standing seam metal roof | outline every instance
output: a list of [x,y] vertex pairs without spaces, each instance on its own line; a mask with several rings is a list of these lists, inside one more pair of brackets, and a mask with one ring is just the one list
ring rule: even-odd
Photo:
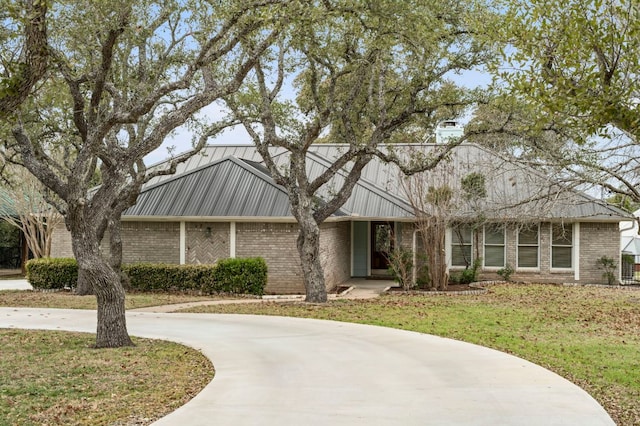
[[[209,145],[201,152],[179,166],[176,175],[159,177],[146,185],[135,206],[125,212],[126,216],[291,217],[288,197],[284,188],[275,184],[262,163],[262,158],[253,145]],[[615,221],[628,217],[626,213],[578,191],[563,189],[542,173],[511,162],[484,148],[473,144],[463,144],[453,149],[447,170],[454,189],[459,190],[460,179],[472,172],[477,171],[486,175],[487,198],[484,203],[485,214],[497,220],[576,219]],[[413,216],[413,210],[401,190],[401,174],[398,167],[374,158],[365,168],[350,197],[336,216],[350,215],[371,218],[407,218]],[[310,179],[317,177],[347,149],[348,145],[330,144],[312,145],[308,154],[307,171]],[[394,148],[407,158],[414,149],[427,155],[439,147],[433,144],[406,144]],[[346,170],[337,175],[320,190],[320,199],[329,197],[333,188],[339,188],[347,174]],[[278,164],[284,165],[288,159],[287,151],[277,147],[272,149]],[[470,212],[460,211],[461,218]]]
[[227,216],[240,217],[246,216],[271,217],[290,217],[290,205],[287,193],[281,186],[275,184],[271,178],[255,168],[234,157],[226,157],[186,173],[167,179],[145,188],[138,198],[137,204],[125,211],[124,216],[158,216],[223,217]]

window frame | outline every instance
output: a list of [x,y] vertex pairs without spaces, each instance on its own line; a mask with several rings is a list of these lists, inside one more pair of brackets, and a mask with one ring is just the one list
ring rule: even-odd
[[[566,224],[560,223],[551,223],[550,229],[549,252],[549,267],[551,272],[567,272],[575,270],[575,254],[576,240],[575,223]],[[554,247],[563,248],[570,248],[570,259],[571,267],[553,267],[553,262]],[[561,244],[554,244],[554,228],[561,227],[565,229],[570,229],[571,233],[571,245]]]
[[[526,243],[520,243],[520,237],[521,231],[525,228],[519,228],[516,233],[516,270],[533,271],[540,271],[541,253],[541,232],[540,234],[541,227],[539,222],[535,227],[528,228],[530,229],[536,229],[537,239],[536,244]],[[536,266],[520,266],[520,247],[537,247]]]
[[[449,267],[453,269],[465,269],[472,266],[474,261],[474,229],[470,225],[463,223],[455,224],[450,227],[451,235],[449,247]],[[470,264],[468,266],[463,264],[453,264],[454,259],[453,252],[455,246],[469,247],[469,260]],[[469,229],[469,242],[462,244],[455,242],[456,229],[461,227]]]
[[[483,264],[483,269],[490,270],[498,270],[505,267],[507,258],[506,253],[507,243],[506,245],[507,235],[506,228],[505,224],[493,224],[483,226],[483,256],[482,260]],[[502,247],[503,253],[502,258],[503,262],[502,265],[486,265],[487,254],[486,256],[487,249],[486,251],[487,246],[494,247]],[[489,244],[487,242],[487,228],[493,228],[495,229],[500,228],[502,231],[502,244],[497,244],[493,243]]]

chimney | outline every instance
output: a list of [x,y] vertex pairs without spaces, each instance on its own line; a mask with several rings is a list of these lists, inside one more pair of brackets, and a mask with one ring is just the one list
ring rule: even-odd
[[436,128],[436,144],[447,143],[451,139],[460,138],[464,133],[464,127],[455,120],[448,120],[446,121],[440,122]]

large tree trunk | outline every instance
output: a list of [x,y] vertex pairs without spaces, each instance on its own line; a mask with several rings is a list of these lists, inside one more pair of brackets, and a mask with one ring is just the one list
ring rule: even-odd
[[110,256],[110,265],[119,275],[121,284],[124,289],[128,289],[130,284],[129,278],[122,270],[122,262],[123,254],[122,249],[121,226],[120,215],[117,215],[109,220],[108,226],[109,232]]
[[302,264],[306,294],[305,301],[313,303],[323,303],[327,301],[327,294],[325,284],[324,274],[320,259],[320,231],[319,227],[313,218],[306,218],[299,219],[299,225],[300,229],[297,241],[297,246]]
[[93,288],[87,277],[85,270],[79,266],[78,273],[78,277],[76,287],[74,291],[76,295],[84,296],[89,295],[93,295],[94,293]]
[[79,269],[82,273],[84,281],[92,287],[97,299],[97,325],[96,348],[134,346],[128,334],[126,326],[125,305],[125,294],[122,286],[119,272],[113,269],[110,263],[102,257],[99,248],[100,239],[90,226],[83,226],[82,221],[75,221],[76,227],[71,229],[74,254],[78,262]]

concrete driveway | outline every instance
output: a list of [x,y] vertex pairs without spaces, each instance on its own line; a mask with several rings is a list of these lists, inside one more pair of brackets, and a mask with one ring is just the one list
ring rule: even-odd
[[[385,328],[327,321],[274,317],[197,314],[166,314],[136,312],[128,314],[128,328],[132,335],[177,341],[199,349],[212,360],[216,370],[215,379],[189,403],[154,424],[161,425],[497,425],[613,425],[611,418],[586,392],[555,374],[524,360],[482,347],[423,334]],[[94,332],[96,311],[0,308],[0,327],[73,330]]]

